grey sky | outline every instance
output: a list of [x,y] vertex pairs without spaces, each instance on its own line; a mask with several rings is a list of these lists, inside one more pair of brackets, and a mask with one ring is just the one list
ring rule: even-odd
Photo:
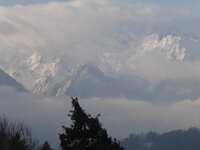
[[[200,1],[194,0],[183,0],[179,1],[169,0],[125,0],[127,1],[137,3],[141,3],[151,5],[158,5],[162,7],[163,8],[178,11],[183,11],[187,12],[192,13],[195,15],[197,15],[199,12]],[[0,0],[0,5],[10,6],[18,4],[26,5],[31,4],[36,4],[45,3],[53,1],[63,2],[66,1],[70,1],[68,0],[16,0]]]
[[142,3],[150,5],[158,5],[163,8],[166,9],[175,11],[179,11],[184,12],[191,13],[196,16],[198,16],[199,11],[200,1],[194,0],[180,0],[176,1],[172,0],[126,0],[130,2]]
[[[53,0],[16,0],[18,1],[14,0],[0,0],[0,5],[4,5],[8,6],[20,4],[24,5],[25,3],[25,5],[30,4],[35,4],[46,3],[51,1],[55,1]],[[69,1],[67,0],[55,0],[57,1],[61,1],[61,2],[65,1]]]

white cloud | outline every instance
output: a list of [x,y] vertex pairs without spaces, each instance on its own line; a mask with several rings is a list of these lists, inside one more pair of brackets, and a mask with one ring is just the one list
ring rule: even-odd
[[[60,3],[54,2],[46,4],[23,6],[18,5],[13,7],[0,7],[0,21],[4,24],[8,23],[10,27],[15,28],[16,32],[8,35],[0,35],[0,39],[1,51],[6,49],[7,50],[19,51],[21,50],[32,51],[36,50],[42,53],[52,53],[59,56],[66,55],[73,58],[87,61],[92,59],[98,54],[102,52],[105,47],[109,47],[109,49],[113,50],[121,47],[117,40],[110,36],[119,29],[120,26],[124,26],[132,24],[134,29],[134,22],[153,22],[158,21],[155,16],[160,12],[159,8],[151,6],[150,7],[139,4],[134,4],[111,0],[94,0],[96,1],[88,0],[76,0],[74,1]],[[1,26],[0,25],[1,31],[3,31],[5,27]],[[10,31],[14,29],[6,29]]]
[[[162,28],[167,31],[172,26],[176,29],[180,27],[180,31],[182,29],[186,32],[195,33],[194,31],[200,22],[190,18],[190,16],[183,14],[177,14],[163,10],[157,6],[150,6],[128,2],[109,0],[74,0],[67,2],[53,2],[46,4],[30,5],[26,6],[18,5],[11,7],[0,6],[0,52],[5,54],[1,57],[1,61],[8,64],[12,57],[19,57],[19,59],[24,59],[24,53],[31,53],[35,51],[51,57],[60,57],[63,61],[79,63],[90,62],[96,63],[98,61],[97,57],[104,52],[120,52],[130,50],[134,54],[138,47],[137,47],[133,41],[129,47],[124,47],[123,40],[128,37],[133,38],[133,40],[139,40],[145,35],[153,31],[153,27],[158,28]],[[164,64],[164,67],[154,61],[147,65],[151,67],[154,72],[158,72],[156,76],[151,72],[144,72],[146,65],[139,61],[140,65],[139,71],[143,74],[149,75],[149,77],[154,76],[160,78],[171,78],[171,76],[178,77],[181,75],[187,76],[185,69],[181,69],[178,73],[176,68],[182,68],[186,65],[187,69],[192,68],[190,71],[195,73],[190,77],[197,76],[196,69],[198,62],[181,64],[181,67],[176,63]],[[169,72],[165,72],[167,67],[173,68]],[[191,23],[195,21],[195,24]],[[151,64],[155,66],[150,66]]]
[[174,61],[169,60],[165,60],[160,56],[155,56],[157,55],[152,56],[146,55],[147,56],[142,55],[144,56],[140,56],[137,59],[136,65],[138,69],[137,72],[139,76],[153,81],[157,81],[170,79],[179,80],[198,80],[199,82],[199,75],[198,75],[200,72],[199,68],[200,62],[199,60],[193,61],[182,61],[172,60]]

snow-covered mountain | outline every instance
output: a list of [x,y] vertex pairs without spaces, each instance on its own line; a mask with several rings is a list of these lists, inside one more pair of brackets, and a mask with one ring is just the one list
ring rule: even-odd
[[[4,70],[11,76],[21,83],[30,91],[35,94],[39,94],[52,95],[52,90],[56,84],[64,80],[68,70],[65,68],[60,60],[56,58],[54,59],[43,57],[37,53],[34,53],[30,55],[26,54],[22,60],[20,57],[13,60],[10,66],[3,66]],[[16,63],[16,62],[20,62],[21,63]]]
[[135,79],[132,80],[120,79],[104,74],[97,66],[90,64],[87,64],[80,66],[77,70],[71,77],[70,81],[68,85],[69,85],[64,94],[64,95],[71,96],[71,95],[85,98],[94,97],[129,97],[133,96],[132,93],[135,93],[134,97],[137,98],[143,98],[141,97],[143,96],[138,93],[144,88],[146,83],[144,82],[140,82]]
[[[71,95],[82,97],[126,97],[132,99],[154,100],[157,99],[181,99],[198,97],[200,67],[200,43],[199,18],[192,17],[188,14],[161,10],[161,8],[140,5],[136,3],[120,3],[113,1],[90,1],[83,2],[78,0],[73,2],[44,4],[40,6],[19,6],[8,8],[2,8],[2,19],[0,23],[0,50],[1,54],[0,61],[0,68],[32,93],[38,95],[62,96]],[[52,13],[51,8],[61,11]]]
[[154,51],[159,51],[164,58],[172,60],[181,60],[179,61],[186,59],[190,57],[190,55],[185,48],[181,45],[180,40],[181,42],[181,38],[180,36],[176,36],[168,35],[164,36],[159,34],[151,34],[151,35],[144,38],[141,43],[141,49],[140,54],[142,54]]
[[[107,50],[98,53],[96,61],[88,63],[78,63],[70,66],[68,62],[61,57],[45,55],[36,51],[32,53],[30,52],[19,54],[23,57],[15,57],[11,63],[2,63],[1,68],[12,77],[30,91],[35,94],[40,95],[63,96],[75,96],[87,98],[92,97],[124,97],[132,99],[154,100],[163,99],[176,99],[176,100],[188,98],[196,98],[200,97],[200,94],[197,92],[200,86],[200,82],[197,80],[168,79],[168,78],[155,82],[149,81],[149,79],[139,75],[141,59],[146,58],[146,56],[151,56],[153,60],[154,55],[159,56],[161,60],[168,62],[186,62],[195,60],[200,58],[197,49],[200,48],[200,44],[199,37],[186,34],[162,32],[149,32],[144,36],[135,34],[135,32],[131,33],[125,32],[120,32],[118,36],[112,36],[113,40],[118,41],[121,45],[121,47],[115,50]],[[145,63],[145,59],[141,61]],[[100,48],[105,48],[105,44],[104,46]]]

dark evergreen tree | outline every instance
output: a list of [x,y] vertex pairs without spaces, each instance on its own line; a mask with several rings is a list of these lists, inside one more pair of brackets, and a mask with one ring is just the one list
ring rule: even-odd
[[41,150],[53,150],[50,146],[50,145],[46,140],[43,145],[40,149]]
[[72,126],[68,127],[63,126],[64,132],[64,133],[60,135],[61,146],[62,150],[123,150],[123,149],[120,145],[116,140],[116,139],[113,140],[112,138],[108,136],[106,129],[102,128],[102,126],[98,118],[100,115],[95,116],[97,117],[90,117],[92,116],[85,113],[85,112],[80,106],[78,102],[78,98],[72,98],[72,106],[74,110],[70,112],[69,117],[70,115],[72,122]]

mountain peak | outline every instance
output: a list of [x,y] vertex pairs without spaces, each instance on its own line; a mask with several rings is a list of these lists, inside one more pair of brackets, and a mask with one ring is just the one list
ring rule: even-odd
[[173,60],[179,60],[181,61],[186,59],[190,57],[190,55],[185,48],[181,45],[180,40],[181,42],[181,38],[180,36],[166,35],[160,34],[158,33],[154,33],[144,38],[141,42],[140,46],[142,50],[138,53],[143,54],[154,51],[159,51],[166,59]]

